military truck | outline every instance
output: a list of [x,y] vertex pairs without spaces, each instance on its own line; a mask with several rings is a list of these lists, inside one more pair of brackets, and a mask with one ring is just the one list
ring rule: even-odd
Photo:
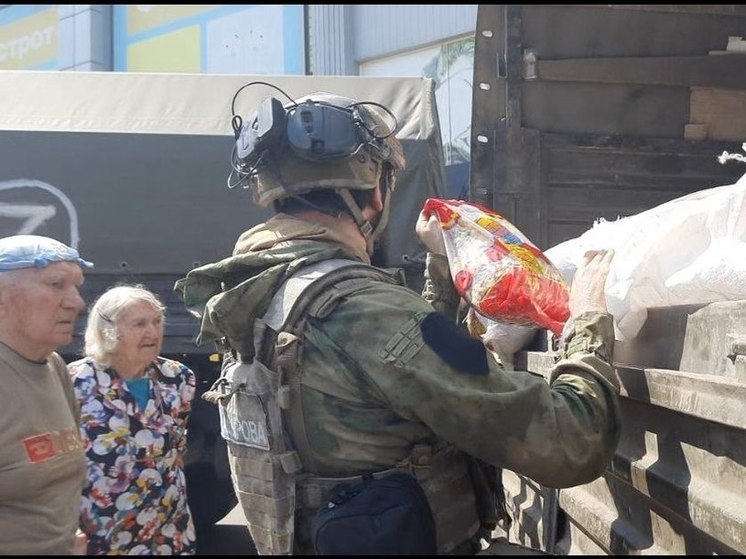
[[[746,27],[746,7],[739,5],[603,5],[479,5],[477,20],[472,112],[470,198],[503,214],[543,250],[586,232],[597,218],[627,217],[693,191],[735,183],[746,167],[733,161],[722,166],[716,159],[723,152],[737,153],[746,139],[746,55],[742,36]],[[606,475],[589,484],[561,490],[544,487],[514,472],[502,471],[508,517],[500,525],[509,540],[555,554],[746,554],[746,376],[745,372],[746,301],[729,302],[648,309],[647,321],[635,339],[615,344],[616,373],[621,385],[622,438]],[[546,376],[553,359],[545,337],[540,336],[518,356],[515,366]]]
[[[252,81],[269,82],[294,98],[320,90],[387,105],[399,119],[399,134],[409,166],[399,178],[388,230],[373,258],[379,265],[403,267],[416,290],[423,267],[423,248],[411,232],[426,197],[443,197],[445,185],[442,149],[432,80],[421,78],[190,75],[93,72],[88,73],[1,71],[0,82],[0,235],[35,234],[52,236],[78,249],[95,267],[87,273],[82,293],[89,306],[102,291],[118,283],[140,283],[157,293],[167,307],[163,354],[190,365],[198,377],[198,388],[189,427],[186,473],[190,504],[199,530],[221,519],[237,503],[231,484],[225,445],[220,437],[217,409],[199,397],[219,376],[220,358],[212,345],[196,346],[197,322],[173,293],[174,282],[196,266],[228,257],[239,234],[268,216],[252,203],[248,190],[228,188],[233,137],[231,102],[238,88]],[[257,83],[240,91],[234,110],[246,120],[260,101],[272,95],[286,103],[282,93]],[[86,313],[79,318],[74,342],[61,351],[67,361],[80,357]]]

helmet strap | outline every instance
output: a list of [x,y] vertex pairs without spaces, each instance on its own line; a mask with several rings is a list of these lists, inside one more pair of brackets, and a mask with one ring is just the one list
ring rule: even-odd
[[372,254],[374,242],[379,238],[386,228],[389,218],[391,197],[393,197],[393,190],[383,184],[379,187],[381,191],[383,207],[377,224],[373,232],[367,240],[369,253]]
[[372,254],[375,242],[383,232],[388,222],[392,192],[388,185],[379,183],[381,189],[381,193],[383,206],[378,222],[374,228],[370,222],[364,218],[362,211],[356,202],[348,189],[338,189],[338,193],[349,209],[359,229],[363,235],[366,241],[367,249],[368,254]]
[[345,203],[350,211],[357,225],[365,239],[369,249],[372,245],[371,237],[374,232],[371,223],[363,216],[362,211],[354,199],[349,190],[349,189],[344,188],[342,189],[336,189],[339,195]]

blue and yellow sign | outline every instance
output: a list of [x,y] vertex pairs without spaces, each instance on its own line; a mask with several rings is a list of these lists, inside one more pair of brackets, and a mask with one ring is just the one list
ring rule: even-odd
[[114,10],[114,70],[134,72],[169,72],[247,74],[305,74],[304,10],[301,5],[115,5]]
[[59,36],[59,20],[58,7],[54,5],[11,5],[0,9],[0,69],[43,70],[53,70],[58,69]]

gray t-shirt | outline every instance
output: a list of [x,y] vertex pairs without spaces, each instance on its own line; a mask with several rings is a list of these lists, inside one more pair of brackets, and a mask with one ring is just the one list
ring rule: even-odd
[[55,353],[43,364],[28,361],[4,344],[0,343],[0,465],[0,554],[40,555],[45,554],[72,554],[85,472],[84,449],[79,435],[78,410],[69,376],[62,358]]

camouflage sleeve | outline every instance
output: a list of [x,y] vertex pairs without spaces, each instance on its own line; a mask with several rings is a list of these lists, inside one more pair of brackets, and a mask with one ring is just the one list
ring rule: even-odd
[[549,381],[553,391],[561,393],[569,404],[581,409],[588,402],[595,402],[597,418],[605,419],[604,423],[608,425],[608,442],[605,454],[601,459],[601,463],[608,464],[619,439],[620,416],[618,395],[619,385],[612,366],[614,338],[613,318],[608,313],[588,312],[576,318],[562,348],[558,353],[556,362],[550,373]]
[[[360,330],[359,336],[367,338],[365,351],[375,351],[377,355],[360,355],[374,359],[368,365],[370,379],[380,397],[403,419],[424,424],[437,438],[451,443],[467,453],[490,464],[512,470],[549,487],[566,487],[589,482],[602,474],[618,441],[618,421],[616,395],[610,361],[613,333],[609,315],[590,315],[578,321],[560,360],[553,369],[551,386],[542,376],[522,371],[506,372],[478,340],[471,337],[441,314],[428,311],[420,298],[420,305],[388,296],[390,321],[384,338],[383,331]],[[370,368],[376,357],[379,366]]]
[[456,291],[451,276],[447,257],[443,255],[427,252],[426,265],[424,276],[425,280],[422,295],[425,300],[431,303],[436,310],[452,318],[456,318],[460,301],[460,297]]
[[612,366],[614,334],[612,317],[608,314],[595,312],[588,312],[575,320],[562,348],[558,353],[555,365],[550,372],[550,383],[554,389],[571,377],[580,377],[592,383],[596,383],[611,395],[611,401],[616,403],[619,390],[619,385]]
[[551,373],[550,382],[554,382],[566,370],[582,370],[611,384],[615,392],[618,392],[618,382],[613,373],[612,362],[614,338],[613,321],[611,315],[598,312],[588,312],[575,319],[562,347],[558,353],[558,359]]

